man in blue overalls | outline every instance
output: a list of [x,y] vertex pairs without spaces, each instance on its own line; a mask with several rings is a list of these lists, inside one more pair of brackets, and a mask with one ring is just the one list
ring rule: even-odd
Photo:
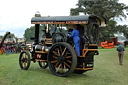
[[76,51],[77,51],[78,56],[80,56],[80,44],[79,31],[75,28],[78,26],[74,25],[73,26],[73,30],[71,35],[69,35],[69,37],[73,37],[74,42]]

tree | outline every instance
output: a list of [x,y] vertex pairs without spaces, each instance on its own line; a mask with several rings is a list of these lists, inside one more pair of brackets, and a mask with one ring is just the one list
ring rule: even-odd
[[29,39],[31,38],[29,37],[34,37],[35,33],[34,32],[35,29],[34,26],[30,26],[32,27],[26,29],[24,35],[24,39],[25,37],[26,41],[33,41]]
[[0,35],[0,39],[4,38],[2,37],[4,36]]
[[[14,34],[12,32],[11,34],[6,37],[8,38],[16,38]],[[5,37],[0,35],[1,40],[3,37]],[[7,33],[6,31],[5,35]]]
[[126,25],[118,25],[117,28],[117,30],[119,33],[123,33],[127,40],[128,38],[128,26]]
[[[25,38],[27,42],[30,42],[34,40],[29,39],[33,37],[34,39],[35,35],[35,26],[31,26],[31,27],[26,29],[24,34],[24,38]],[[46,29],[45,28],[44,25],[41,25],[39,31],[39,36],[40,38],[42,34],[42,30]]]
[[95,14],[98,15],[102,15],[108,20],[109,20],[113,18],[121,16],[126,18],[126,16],[123,11],[124,10],[128,9],[128,5],[127,7],[126,5],[122,3],[118,3],[119,0],[79,0],[77,6],[79,7],[74,9],[72,8],[70,11],[71,15],[76,15],[77,13],[77,15],[81,12],[85,14],[85,15],[88,14],[93,14],[91,15]]
[[109,36],[107,37],[114,35],[115,32],[117,32],[116,28],[117,24],[116,26],[117,22],[113,19],[121,17],[120,18],[122,21],[122,18],[126,18],[126,15],[123,10],[127,10],[128,9],[128,5],[127,7],[126,5],[122,3],[118,3],[119,0],[79,0],[77,4],[77,8],[71,8],[70,11],[70,15],[79,15],[79,13],[84,13],[85,15],[87,14],[96,15],[100,15],[105,17],[107,21],[107,26],[104,28],[100,28],[100,37],[102,37]]

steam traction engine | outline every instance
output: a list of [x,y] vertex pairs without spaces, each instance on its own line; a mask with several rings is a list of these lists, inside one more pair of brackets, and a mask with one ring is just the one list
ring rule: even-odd
[[[49,66],[50,71],[57,76],[67,76],[72,73],[72,72],[81,74],[89,70],[92,70],[94,65],[94,58],[93,60],[94,55],[98,53],[98,47],[97,43],[98,39],[98,31],[100,26],[105,26],[106,22],[105,18],[104,18],[100,16],[92,15],[94,16],[67,16],[49,17],[40,17],[42,16],[34,17],[31,20],[32,25],[33,24],[35,24],[35,37],[33,38],[34,42],[32,45],[32,47],[30,50],[30,52],[24,51],[21,52],[19,59],[19,64],[21,68],[21,69],[26,70],[29,68],[31,61],[36,62],[38,62],[40,67],[43,69],[47,68]],[[66,27],[72,27],[73,24],[77,24],[81,25],[85,28],[87,28],[87,36],[83,36],[83,39],[85,39],[87,43],[84,44],[83,47],[81,54],[82,55],[78,57],[76,52],[74,48],[73,40],[68,38],[67,37],[64,31],[65,30],[66,30]],[[46,26],[45,35],[43,35],[41,40],[39,40],[39,32],[40,24],[45,24]],[[51,34],[50,32],[50,27],[51,25],[55,28],[51,28],[56,30]],[[58,25],[60,28],[64,27],[64,30],[62,29],[58,32],[59,31],[55,31],[59,28]],[[92,33],[93,30],[93,35]],[[31,53],[31,57],[30,55]]]

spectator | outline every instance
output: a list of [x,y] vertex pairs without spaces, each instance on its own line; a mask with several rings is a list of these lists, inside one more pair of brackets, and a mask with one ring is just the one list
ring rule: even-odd
[[123,58],[124,52],[122,51],[125,51],[123,44],[119,44],[117,48],[119,59],[119,64],[122,65],[123,65]]
[[11,54],[11,47],[9,46],[8,50],[8,54]]
[[6,44],[5,49],[6,55],[8,55],[8,46]]

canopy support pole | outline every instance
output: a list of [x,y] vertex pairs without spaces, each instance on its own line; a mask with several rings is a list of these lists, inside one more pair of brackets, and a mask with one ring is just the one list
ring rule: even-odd
[[40,24],[35,24],[35,43],[38,44],[39,38],[39,30]]

